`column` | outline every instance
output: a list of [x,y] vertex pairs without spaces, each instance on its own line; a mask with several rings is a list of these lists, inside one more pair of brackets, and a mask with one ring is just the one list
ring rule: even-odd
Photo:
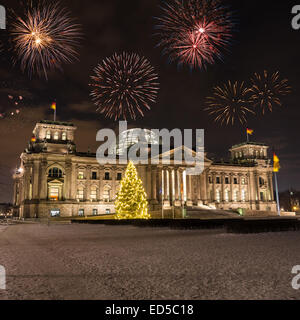
[[173,192],[172,173],[173,170],[170,167],[168,170],[168,175],[169,191],[169,199],[170,205],[173,205]]
[[163,189],[162,191],[163,187],[162,188],[163,184],[162,178],[163,180],[162,168],[158,167],[157,166],[158,175],[157,173],[157,178],[158,194],[158,200],[159,204],[162,204],[163,202],[163,193],[162,195]]
[[165,206],[169,205],[168,196],[168,180],[167,171],[168,170],[164,169],[164,180],[163,178],[164,182],[164,205],[167,205]]
[[71,191],[70,198],[73,200],[75,200],[77,195],[77,186],[78,170],[78,166],[76,164],[72,163],[71,181]]
[[192,195],[192,181],[191,177],[193,176],[190,175],[185,176],[187,177],[187,206],[193,206]]
[[31,165],[29,163],[25,163],[24,168],[25,172],[24,173],[24,200],[28,200],[29,198],[30,187],[30,183]]
[[71,198],[71,188],[72,170],[72,164],[69,160],[68,162],[67,160],[65,169],[64,184],[64,197],[67,201],[68,200]]
[[32,179],[32,199],[39,199],[39,190],[40,192],[39,183],[39,173],[40,161],[38,160],[34,160],[33,164]]
[[225,173],[222,172],[221,175],[221,191],[222,189],[221,196],[221,202],[225,202]]
[[151,182],[152,191],[151,194],[152,202],[155,204],[157,204],[157,168],[156,166],[152,166],[151,177],[152,175]]
[[179,195],[179,177],[178,177],[179,175],[178,168],[175,168],[175,172],[174,173],[175,177],[174,181],[175,179],[175,206],[180,206]]
[[47,166],[47,162],[46,160],[42,160],[41,162],[39,174],[40,176],[40,184],[39,189],[40,187],[40,193],[39,198],[43,200],[46,200],[47,198],[47,177],[48,173],[46,172]]
[[201,174],[200,179],[201,187],[200,185],[201,191],[201,200],[203,204],[207,204],[208,198],[208,192],[207,188],[208,184],[208,179],[207,170],[206,170]]
[[229,198],[230,202],[233,202],[234,198],[233,196],[234,182],[234,174],[232,173],[230,173],[230,200]]
[[260,194],[259,189],[260,191],[259,182],[259,174],[257,171],[255,174],[255,183],[256,187],[257,201],[260,201]]
[[270,198],[269,196],[270,201],[274,201],[274,194],[273,179],[273,173],[269,173],[268,176],[268,188],[270,196]]
[[179,183],[179,197],[182,207],[184,203],[184,199],[183,184],[183,171],[182,169],[178,169]]
[[213,172],[212,174],[213,184],[213,193],[212,191],[213,195],[213,202],[216,202],[216,173]]
[[198,207],[202,205],[203,203],[202,198],[203,200],[203,194],[202,196],[203,191],[202,187],[203,188],[202,184],[203,180],[203,176],[201,175],[197,176],[195,176],[195,178],[197,182],[197,205]]

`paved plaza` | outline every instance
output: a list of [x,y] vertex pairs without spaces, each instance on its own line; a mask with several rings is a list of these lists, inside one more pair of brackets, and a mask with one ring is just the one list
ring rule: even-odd
[[291,288],[292,275],[291,270],[294,265],[300,265],[300,232],[255,234],[247,235],[227,234],[223,230],[199,231],[141,228],[129,226],[75,225],[16,224],[8,226],[0,226],[0,265],[5,267],[7,275],[7,290],[0,290],[0,299],[300,299],[300,292]]

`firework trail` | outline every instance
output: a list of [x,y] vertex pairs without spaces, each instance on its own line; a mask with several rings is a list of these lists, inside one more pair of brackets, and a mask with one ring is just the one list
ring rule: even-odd
[[96,109],[109,118],[113,118],[116,120],[122,118],[126,119],[128,115],[135,120],[137,114],[144,116],[144,109],[150,110],[151,103],[155,103],[159,89],[158,76],[147,59],[136,54],[124,52],[120,54],[116,53],[112,56],[103,60],[94,70],[94,75],[90,77],[94,82],[89,86],[93,87],[91,94],[92,99],[98,108]]
[[250,98],[250,89],[244,86],[244,82],[240,83],[236,82],[232,83],[230,80],[227,85],[226,83],[222,86],[218,86],[213,89],[213,95],[206,98],[206,103],[208,106],[205,110],[214,117],[215,122],[219,122],[226,125],[232,124],[233,125],[238,121],[242,124],[247,123],[247,114],[255,114],[251,107]]
[[163,53],[168,55],[171,61],[176,61],[180,64],[186,64],[193,68],[203,68],[210,64],[214,64],[216,60],[222,58],[222,51],[226,50],[231,43],[233,30],[234,30],[233,15],[227,8],[223,6],[220,0],[189,0],[185,1],[175,0],[171,3],[166,3],[162,8],[162,13],[161,17],[157,18],[158,22],[156,27],[160,40],[158,46],[163,47]]
[[76,24],[67,9],[63,8],[58,3],[53,3],[47,4],[43,2],[35,6],[30,5],[22,16],[15,16],[12,22],[11,33],[13,48],[17,56],[17,61],[20,61],[22,72],[27,71],[30,77],[35,74],[41,77],[48,79],[48,73],[57,69],[61,70],[64,63],[69,64],[78,59],[78,49],[80,40],[82,36],[80,26]]
[[261,74],[255,73],[253,78],[251,79],[252,85],[250,89],[251,95],[251,101],[255,107],[259,107],[264,115],[268,109],[272,113],[274,105],[282,106],[281,97],[287,95],[292,92],[287,79],[280,79],[280,74],[278,71],[270,75],[266,70]]

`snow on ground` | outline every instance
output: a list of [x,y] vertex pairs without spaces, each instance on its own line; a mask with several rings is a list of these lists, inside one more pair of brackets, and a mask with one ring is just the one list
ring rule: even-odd
[[300,299],[300,292],[291,288],[292,270],[293,265],[300,265],[300,232],[295,232],[242,235],[225,234],[222,230],[204,231],[196,230],[192,231],[161,229],[139,228],[128,226],[72,225],[19,224],[0,228],[0,264],[6,268],[7,276],[7,291],[0,290],[0,299]]

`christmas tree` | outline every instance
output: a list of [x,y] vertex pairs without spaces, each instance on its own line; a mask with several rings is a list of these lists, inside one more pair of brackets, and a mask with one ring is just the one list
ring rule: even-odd
[[147,196],[144,189],[141,179],[139,179],[136,168],[132,162],[129,162],[125,175],[121,182],[119,191],[116,200],[115,204],[116,210],[116,219],[149,219],[148,207]]

